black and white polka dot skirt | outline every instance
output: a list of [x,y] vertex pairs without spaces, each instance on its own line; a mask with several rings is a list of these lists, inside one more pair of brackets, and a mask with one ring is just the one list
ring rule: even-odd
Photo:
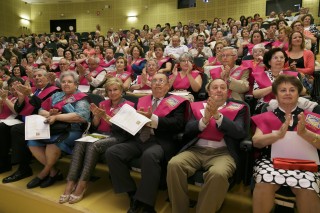
[[297,188],[307,189],[316,191],[316,192],[320,198],[319,188],[320,188],[320,172],[314,173],[308,171],[294,170],[275,169],[271,161],[264,158],[262,159],[256,160],[256,163],[254,167],[253,176],[256,183],[264,183],[277,184]]

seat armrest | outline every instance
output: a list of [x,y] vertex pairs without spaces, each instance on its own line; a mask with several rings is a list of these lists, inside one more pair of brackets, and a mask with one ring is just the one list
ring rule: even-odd
[[252,140],[246,139],[244,141],[243,139],[240,143],[240,150],[245,151],[251,151],[252,149]]

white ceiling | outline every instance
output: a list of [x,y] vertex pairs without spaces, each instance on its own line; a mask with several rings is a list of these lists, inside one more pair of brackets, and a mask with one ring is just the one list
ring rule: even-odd
[[20,0],[29,4],[57,4],[70,3],[87,2],[91,2],[104,1],[106,0]]

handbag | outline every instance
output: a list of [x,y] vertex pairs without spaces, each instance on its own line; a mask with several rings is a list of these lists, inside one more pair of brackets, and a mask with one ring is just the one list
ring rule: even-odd
[[50,135],[54,135],[64,133],[69,131],[71,127],[71,124],[69,123],[58,121],[54,122],[54,123],[50,125]]
[[291,159],[285,158],[273,158],[273,164],[274,168],[278,169],[291,170],[303,170],[313,172],[318,172],[318,165],[314,162],[316,161],[308,160]]

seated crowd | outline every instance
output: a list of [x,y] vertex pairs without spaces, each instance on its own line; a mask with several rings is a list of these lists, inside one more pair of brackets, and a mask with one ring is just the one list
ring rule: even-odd
[[[299,175],[293,176],[291,170],[286,171],[274,168],[270,156],[270,145],[287,136],[287,131],[295,132],[305,142],[320,150],[320,107],[318,103],[299,96],[312,96],[317,48],[317,39],[320,35],[313,23],[313,16],[303,7],[295,17],[288,11],[277,16],[273,11],[265,21],[257,14],[247,17],[241,15],[240,20],[228,19],[226,23],[216,17],[210,25],[206,19],[196,25],[191,21],[185,25],[180,22],[172,28],[168,22],[163,29],[159,24],[151,30],[147,24],[140,30],[133,28],[127,31],[110,29],[105,37],[99,31],[82,38],[75,32],[22,36],[16,40],[7,41],[5,37],[0,38],[0,133],[2,139],[0,145],[0,174],[12,170],[12,158],[19,165],[17,171],[2,180],[3,183],[10,183],[32,176],[33,172],[29,164],[33,157],[43,165],[42,170],[26,185],[29,189],[37,187],[46,188],[63,179],[63,175],[56,165],[62,153],[71,154],[72,158],[68,174],[66,187],[59,199],[60,203],[77,203],[83,198],[98,160],[102,157],[108,166],[115,193],[127,193],[130,200],[129,212],[155,212],[157,190],[165,179],[173,212],[188,212],[189,205],[188,190],[188,178],[194,175],[196,171],[202,169],[204,182],[198,197],[197,212],[215,212],[220,209],[230,184],[230,179],[241,171],[240,142],[250,136],[246,126],[250,119],[250,111],[255,113],[252,119],[254,125],[253,146],[259,149],[260,154],[256,161],[253,177],[256,183],[253,195],[253,212],[270,212],[273,207],[274,194],[282,185],[290,187],[297,198],[297,207],[300,212],[320,212],[320,175],[316,172],[295,170]],[[121,109],[124,104],[128,104],[150,120],[136,135],[131,135],[109,121]],[[51,127],[50,139],[25,141],[25,117],[34,114],[43,115]],[[87,128],[91,122],[90,131],[109,136],[94,143],[75,142]],[[141,180],[138,186],[130,175],[130,161],[141,158]],[[103,99],[99,104],[93,103],[90,97],[91,92]],[[248,106],[246,97],[253,97],[257,102]],[[16,119],[22,122],[15,124],[4,121]],[[181,141],[177,142],[178,133],[184,133]],[[263,110],[268,104],[271,108],[267,113]]]

